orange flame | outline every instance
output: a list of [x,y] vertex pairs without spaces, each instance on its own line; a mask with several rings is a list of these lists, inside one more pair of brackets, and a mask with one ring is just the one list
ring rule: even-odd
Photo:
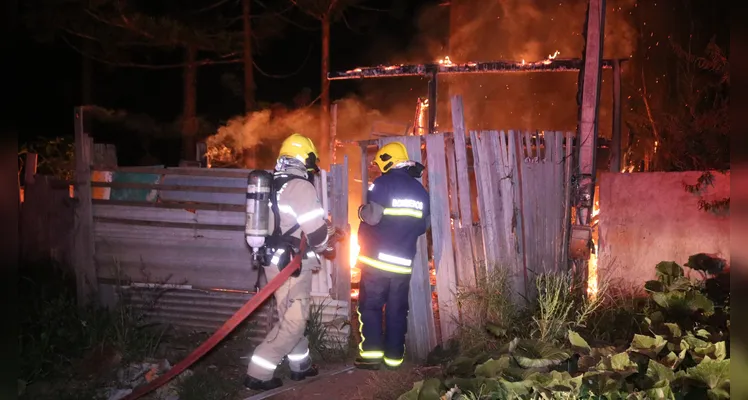
[[450,60],[449,56],[446,56],[442,59],[438,60],[438,62],[440,65],[444,65],[448,66],[453,64],[454,63]]
[[357,232],[351,232],[350,236],[349,261],[352,282],[356,282],[360,280],[360,270],[356,266],[356,262],[360,249],[357,239]]
[[[587,292],[589,297],[593,299],[597,297],[599,288],[598,285],[598,243],[593,239],[593,251],[590,255],[590,258],[588,264],[588,283]],[[593,207],[591,217],[593,229],[596,227],[597,223],[596,217],[600,214],[599,201],[596,201]]]

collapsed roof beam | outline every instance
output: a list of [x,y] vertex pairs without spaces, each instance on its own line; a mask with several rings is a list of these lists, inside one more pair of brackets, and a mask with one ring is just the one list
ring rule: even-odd
[[[346,71],[331,72],[327,75],[329,80],[342,80],[395,77],[417,76],[430,77],[438,75],[502,73],[521,72],[548,72],[579,71],[583,64],[582,59],[547,59],[542,61],[534,62],[497,61],[489,62],[449,63],[409,65],[396,65],[358,68]],[[602,60],[602,67],[606,69],[613,68],[614,60]]]

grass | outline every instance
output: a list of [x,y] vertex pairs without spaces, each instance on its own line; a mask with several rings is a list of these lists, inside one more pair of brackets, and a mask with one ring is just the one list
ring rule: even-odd
[[[507,273],[501,268],[496,268],[486,276],[478,278],[476,285],[471,287],[462,287],[458,289],[457,298],[461,316],[461,320],[457,320],[458,330],[455,339],[461,351],[466,354],[474,354],[493,349],[497,345],[496,340],[497,336],[511,336],[516,328],[515,323],[520,314],[518,308],[511,300],[509,294],[511,290]],[[490,326],[491,332],[486,328]]]
[[607,295],[608,283],[603,281],[599,284],[597,296],[592,298],[585,295],[584,286],[575,281],[573,274],[569,272],[562,273],[541,274],[536,277],[537,301],[536,310],[532,318],[534,325],[532,336],[544,342],[556,342],[564,339],[568,329],[576,329],[585,325],[592,315],[599,311],[603,305]]
[[336,330],[343,329],[346,325],[350,326],[350,321],[346,318],[335,318],[331,321],[325,321],[324,315],[324,311],[328,304],[327,300],[319,303],[312,301],[310,305],[310,310],[306,330],[306,336],[309,342],[309,348],[313,359],[322,360],[328,362],[345,360],[351,354],[352,348],[350,344],[354,341],[349,337],[348,344],[341,337],[334,334]]
[[[152,357],[161,342],[164,330],[147,324],[135,310],[125,305],[119,305],[110,310],[92,306],[78,308],[75,291],[75,279],[68,267],[47,263],[35,265],[25,265],[21,270],[21,281],[19,287],[21,327],[18,339],[21,364],[19,378],[25,386],[43,380],[58,380],[73,377],[79,368],[93,371],[98,379],[104,379],[105,372],[95,366],[95,361],[107,364],[95,354],[109,354],[109,364]],[[83,392],[76,392],[75,396],[88,397]]]

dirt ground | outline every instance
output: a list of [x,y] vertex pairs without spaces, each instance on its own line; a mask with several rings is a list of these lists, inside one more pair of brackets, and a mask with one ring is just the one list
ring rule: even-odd
[[[308,400],[331,399],[368,400],[393,400],[411,387],[413,382],[423,379],[422,369],[411,366],[406,362],[399,371],[366,371],[353,368],[344,372],[339,371],[353,366],[353,351],[348,359],[326,360],[314,359],[320,371],[320,376],[297,382],[289,381],[287,364],[283,362],[276,374],[283,379],[285,391],[267,398],[277,400]],[[180,400],[245,400],[260,393],[246,389],[243,385],[249,356],[254,346],[250,341],[247,333],[240,330],[228,337],[196,363],[188,368],[192,376],[179,383],[172,382]],[[111,387],[117,371],[129,364],[122,355],[113,350],[99,354],[95,351],[93,356],[88,356],[74,364],[71,371],[64,377],[30,385],[24,398],[31,399],[60,399],[59,392],[70,394],[64,399],[92,399],[102,388]],[[163,340],[152,360],[137,360],[136,362],[167,360],[172,367],[183,359],[208,338],[209,334],[189,332],[171,332]],[[163,400],[163,395],[153,392],[143,397],[144,400]]]

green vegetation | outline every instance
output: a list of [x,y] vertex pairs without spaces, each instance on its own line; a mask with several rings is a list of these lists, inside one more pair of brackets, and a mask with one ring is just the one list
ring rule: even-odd
[[142,359],[153,356],[162,340],[164,329],[146,324],[142,316],[131,307],[120,305],[110,310],[93,307],[78,308],[75,293],[75,277],[63,266],[42,264],[44,265],[26,265],[21,269],[22,275],[19,288],[21,327],[18,339],[20,359],[19,390],[26,388],[29,384],[43,380],[50,381],[76,376],[83,379],[92,376],[104,379],[102,373],[105,369],[117,367],[119,363]]
[[[656,279],[645,284],[647,295],[644,299],[618,303],[622,295],[608,295],[609,288],[603,290],[595,300],[581,300],[575,294],[573,281],[566,275],[542,275],[537,278],[538,300],[529,317],[519,318],[515,312],[515,327],[531,320],[534,328],[529,335],[522,336],[505,321],[484,323],[482,327],[492,339],[479,350],[474,346],[445,363],[443,376],[417,381],[411,390],[401,395],[399,400],[460,399],[706,399],[726,399],[730,397],[729,312],[729,270],[725,271],[725,261],[698,253],[688,259],[687,270],[673,262],[661,262],[656,267]],[[495,296],[504,296],[503,292],[493,292]],[[625,343],[619,339],[628,334]],[[464,340],[457,338],[456,343],[463,344]],[[611,321],[625,322],[619,325]]]
[[309,343],[309,347],[312,359],[329,362],[345,360],[351,353],[352,347],[348,345],[355,341],[349,339],[347,343],[338,336],[334,336],[334,332],[340,330],[351,323],[345,318],[334,318],[330,321],[325,321],[323,313],[328,302],[324,301],[318,303],[312,302],[310,306],[310,311],[305,333]]

